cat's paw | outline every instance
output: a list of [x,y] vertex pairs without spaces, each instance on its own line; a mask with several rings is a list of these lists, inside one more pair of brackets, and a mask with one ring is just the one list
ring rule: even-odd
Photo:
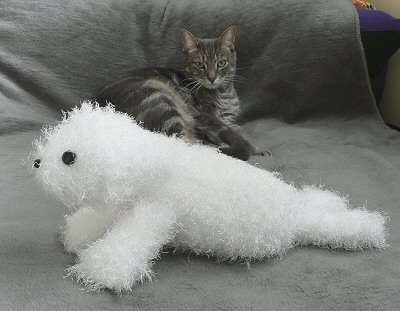
[[258,151],[252,154],[255,156],[263,156],[272,157],[272,155],[270,151],[269,150],[266,150],[262,151]]
[[241,160],[246,161],[250,158],[251,154],[248,148],[244,148],[243,146],[233,146],[231,147],[223,148],[219,148],[219,150],[223,153],[227,155]]
[[272,157],[272,155],[270,151],[268,150],[263,150],[261,151],[258,147],[254,146],[252,146],[252,155],[257,156],[265,156]]

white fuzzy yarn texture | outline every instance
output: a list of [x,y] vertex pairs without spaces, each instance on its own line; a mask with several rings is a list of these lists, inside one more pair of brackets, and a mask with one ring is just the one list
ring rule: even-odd
[[[67,251],[77,253],[77,264],[68,269],[70,275],[76,276],[89,290],[108,288],[118,292],[131,289],[135,283],[151,277],[153,260],[157,259],[163,246],[168,244],[179,250],[212,256],[222,260],[243,260],[262,259],[281,255],[296,245],[312,245],[353,250],[384,247],[386,236],[385,224],[386,218],[379,213],[369,211],[364,208],[351,208],[346,198],[332,192],[313,186],[298,189],[282,181],[277,174],[260,169],[242,161],[228,157],[211,148],[197,144],[190,144],[180,139],[144,130],[129,116],[115,111],[112,106],[101,108],[86,102],[67,114],[57,126],[44,128],[42,138],[35,141],[31,159],[41,159],[40,168],[32,168],[39,182],[74,212],[68,216],[61,237]],[[67,150],[76,153],[75,163],[68,165],[63,163],[62,156]]]

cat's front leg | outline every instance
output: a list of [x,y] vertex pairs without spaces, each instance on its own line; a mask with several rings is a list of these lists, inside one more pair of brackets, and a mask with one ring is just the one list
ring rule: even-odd
[[221,152],[225,154],[245,161],[249,159],[251,155],[262,156],[271,156],[271,154],[268,150],[262,151],[257,147],[253,145],[248,141],[241,135],[230,127],[225,127],[220,130],[219,135],[222,141],[223,141],[229,145],[229,147],[225,147],[219,148]]
[[[247,141],[243,136],[243,128],[239,125],[233,120],[229,120],[229,122],[225,122],[229,129],[233,131],[238,135],[240,135],[240,139],[236,139],[236,144],[240,146],[241,140],[247,142]],[[245,144],[246,149],[250,150],[250,155],[259,156],[272,156],[271,152],[268,150],[262,150],[260,149],[256,146],[251,143],[248,142],[249,144]],[[228,152],[230,151],[225,151]]]
[[73,214],[66,217],[66,223],[61,234],[61,239],[67,252],[76,253],[83,249],[89,244],[94,242],[105,234],[106,231],[111,227],[114,220],[113,210],[104,208],[99,210],[91,207],[82,207]]
[[245,161],[249,159],[251,155],[252,156],[267,156],[271,157],[272,156],[270,152],[271,151],[265,150],[261,151],[259,148],[253,145],[244,139],[242,140],[237,142],[228,147],[223,147],[219,148],[220,151],[225,154]]
[[219,146],[223,145],[227,145],[227,147],[220,147],[219,150],[223,153],[230,156],[243,160],[247,160],[251,156],[252,152],[252,145],[230,126],[227,125],[214,115],[207,113],[199,113],[196,117],[196,127],[200,133],[205,133],[205,137],[214,137],[213,141],[218,142]]
[[171,206],[163,202],[154,202],[150,203],[140,203],[131,210],[129,210],[120,215],[110,231],[105,234],[104,237],[94,243],[87,248],[78,253],[78,260],[77,264],[69,269],[69,274],[77,277],[90,290],[96,290],[102,288],[109,288],[119,293],[124,290],[128,290],[137,282],[142,281],[146,278],[150,278],[152,273],[151,269],[153,260],[157,258],[163,245],[171,241],[175,232],[176,219],[175,214]]
[[258,148],[254,146],[241,135],[236,129],[239,126],[228,125],[223,122],[215,116],[207,113],[199,113],[196,117],[196,126],[199,132],[206,133],[205,136],[215,137],[217,141],[221,142],[228,147],[220,147],[219,150],[223,153],[229,156],[237,158],[245,161],[249,159],[251,155],[264,155],[271,154],[267,151],[262,152]]

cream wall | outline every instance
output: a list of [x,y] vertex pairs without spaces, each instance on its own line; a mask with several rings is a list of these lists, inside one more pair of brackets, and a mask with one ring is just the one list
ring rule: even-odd
[[[380,105],[380,109],[383,119],[387,122],[395,125],[400,127],[400,49],[392,58],[389,65],[389,70],[387,78],[385,90],[382,101]],[[393,16],[400,19],[400,0],[368,0],[379,10],[385,11]]]

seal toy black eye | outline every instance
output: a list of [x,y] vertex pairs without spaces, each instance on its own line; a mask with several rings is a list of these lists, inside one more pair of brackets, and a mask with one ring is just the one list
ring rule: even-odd
[[41,160],[40,159],[36,159],[33,164],[33,165],[35,168],[39,168],[40,166]]
[[76,159],[76,154],[74,152],[70,151],[65,151],[62,156],[62,160],[66,165],[70,165],[74,163]]

